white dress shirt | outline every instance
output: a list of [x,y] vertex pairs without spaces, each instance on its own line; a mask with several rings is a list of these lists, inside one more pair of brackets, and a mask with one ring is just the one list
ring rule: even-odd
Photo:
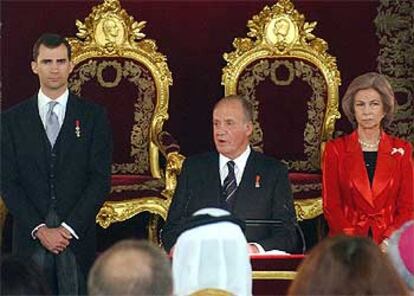
[[46,127],[46,116],[49,109],[49,102],[50,102],[54,101],[58,103],[54,108],[53,111],[57,116],[58,118],[60,128],[61,127],[63,123],[65,117],[66,109],[69,93],[68,89],[66,89],[64,93],[59,97],[58,98],[53,100],[45,95],[42,91],[41,88],[38,93],[38,103],[39,115],[42,121],[44,127]]
[[221,185],[223,185],[225,179],[228,173],[228,169],[227,162],[233,160],[235,164],[234,168],[236,179],[237,186],[240,184],[248,158],[250,154],[251,150],[250,146],[247,146],[246,150],[238,157],[234,159],[227,158],[227,157],[221,154],[219,154],[219,169],[220,173]]

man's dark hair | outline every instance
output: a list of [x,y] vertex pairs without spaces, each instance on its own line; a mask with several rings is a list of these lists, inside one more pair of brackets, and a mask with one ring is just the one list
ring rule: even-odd
[[38,38],[33,47],[33,61],[36,61],[38,57],[39,53],[39,49],[41,45],[43,45],[48,48],[53,48],[51,49],[58,47],[63,44],[67,49],[68,55],[68,60],[71,60],[71,49],[70,45],[66,39],[60,35],[52,33],[44,33]]
[[102,295],[132,295],[136,296],[143,295],[172,295],[172,283],[171,264],[169,259],[165,253],[157,246],[147,241],[125,240],[115,244],[98,257],[89,273],[88,282],[88,294],[93,296]]

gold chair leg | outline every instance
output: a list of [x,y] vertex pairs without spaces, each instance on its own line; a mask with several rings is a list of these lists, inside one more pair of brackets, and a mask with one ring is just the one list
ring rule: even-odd
[[0,196],[0,247],[2,246],[3,230],[4,230],[7,213],[7,209],[4,202],[2,198]]
[[154,243],[155,244],[160,245],[161,243],[161,242],[158,236],[158,227],[160,219],[160,216],[156,214],[150,214],[148,226],[148,240]]

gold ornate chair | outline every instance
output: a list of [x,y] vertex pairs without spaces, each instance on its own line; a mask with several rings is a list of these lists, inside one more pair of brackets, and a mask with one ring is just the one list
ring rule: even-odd
[[190,296],[232,296],[233,294],[225,290],[213,288],[206,288],[197,291],[190,294]]
[[[77,37],[68,38],[72,48],[72,60],[75,66],[69,80],[70,88],[72,92],[97,102],[106,107],[113,131],[114,150],[112,168],[112,186],[110,195],[96,217],[96,222],[104,228],[110,227],[111,223],[124,221],[142,212],[146,211],[157,215],[151,215],[149,231],[149,238],[157,242],[157,224],[159,215],[165,220],[176,184],[176,176],[180,170],[183,157],[179,153],[179,147],[169,133],[163,130],[163,124],[168,118],[169,87],[172,83],[172,76],[167,64],[165,56],[158,52],[155,40],[146,39],[143,31],[146,21],[138,22],[123,9],[118,0],[105,0],[102,4],[96,6],[84,21],[76,20],[78,30]],[[165,171],[160,164],[160,155],[164,158]]]
[[2,246],[3,230],[4,230],[7,213],[7,209],[4,202],[2,198],[0,196],[0,247]]
[[297,11],[290,0],[280,0],[271,7],[265,6],[261,12],[248,21],[247,26],[250,30],[246,38],[235,38],[233,43],[234,51],[222,55],[228,64],[223,68],[222,81],[226,95],[239,94],[250,101],[254,108],[254,130],[250,141],[254,148],[281,159],[289,167],[289,175],[295,200],[295,205],[298,221],[314,218],[322,214],[320,157],[325,143],[333,134],[335,121],[340,117],[338,110],[338,87],[340,83],[340,74],[337,68],[335,58],[327,53],[328,46],[325,41],[313,35],[312,32],[316,26],[317,22],[306,22],[304,16]]

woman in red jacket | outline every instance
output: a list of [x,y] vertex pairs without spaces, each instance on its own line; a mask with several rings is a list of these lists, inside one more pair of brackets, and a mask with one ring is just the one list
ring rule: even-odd
[[394,94],[391,86],[385,77],[377,73],[371,72],[362,75],[353,80],[349,86],[342,100],[342,107],[346,116],[356,128],[351,134],[331,141],[326,144],[323,162],[323,200],[324,214],[329,226],[329,232],[331,236],[338,234],[369,236],[382,247],[386,247],[389,236],[405,222],[414,216],[413,168],[412,151],[410,143],[387,134],[382,130],[392,119],[395,102]]

